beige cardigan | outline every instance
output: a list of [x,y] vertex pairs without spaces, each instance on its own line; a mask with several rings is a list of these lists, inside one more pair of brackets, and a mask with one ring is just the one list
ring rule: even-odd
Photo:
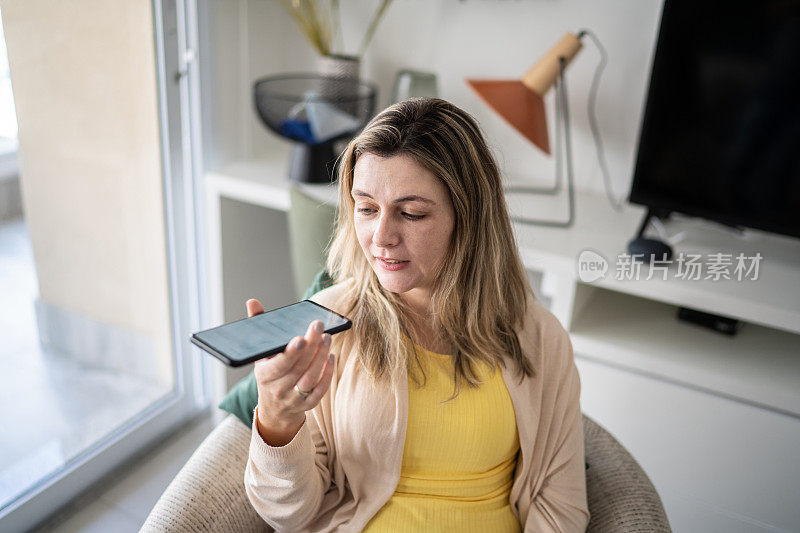
[[[399,481],[408,412],[408,386],[404,381],[394,390],[374,388],[352,352],[334,342],[332,350],[336,355],[335,370],[329,390],[316,408],[306,413],[306,421],[292,441],[281,448],[267,445],[259,435],[254,423],[244,481],[247,495],[256,512],[271,526],[280,532],[360,531],[392,495]],[[527,532],[558,531],[584,531],[589,520],[586,490],[582,423],[579,403],[580,383],[568,334],[554,316],[539,303],[531,300],[523,329],[518,334],[523,351],[534,363],[537,375],[520,381],[514,364],[509,364],[501,371],[514,407],[521,449],[509,498],[511,508]],[[311,299],[335,311],[343,287],[339,283],[318,293]]]

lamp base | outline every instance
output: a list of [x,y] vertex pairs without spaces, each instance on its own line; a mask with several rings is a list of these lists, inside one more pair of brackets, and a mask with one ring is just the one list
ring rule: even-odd
[[333,183],[337,180],[336,165],[336,158],[333,141],[314,145],[309,145],[301,143],[296,143],[291,154],[289,173],[290,180],[305,183]]

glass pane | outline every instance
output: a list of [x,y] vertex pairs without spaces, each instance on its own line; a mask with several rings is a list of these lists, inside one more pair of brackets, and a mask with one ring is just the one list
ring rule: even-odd
[[102,4],[29,0],[0,3],[4,34],[0,73],[0,425],[0,510],[106,440],[144,409],[173,391],[175,382],[170,323],[170,308],[152,3],[129,0]]

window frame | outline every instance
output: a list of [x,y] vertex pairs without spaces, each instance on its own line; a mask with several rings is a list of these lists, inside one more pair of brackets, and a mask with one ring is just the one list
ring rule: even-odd
[[[194,0],[152,0],[156,60],[159,120],[170,299],[170,312],[175,383],[171,393],[77,456],[70,459],[64,467],[39,483],[0,511],[0,530],[23,531],[44,523],[72,500],[147,448],[153,447],[174,431],[210,410],[215,378],[211,361],[188,341],[190,334],[207,321],[208,297],[205,287],[203,228],[202,176],[199,85],[196,6]],[[56,510],[44,515],[42,510]]]

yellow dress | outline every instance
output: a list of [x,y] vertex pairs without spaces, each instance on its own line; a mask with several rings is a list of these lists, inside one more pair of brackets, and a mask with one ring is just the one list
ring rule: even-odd
[[440,404],[453,394],[453,362],[452,356],[434,353],[416,346],[428,381],[419,389],[409,377],[409,402],[407,431],[399,483],[393,495],[363,529],[369,532],[437,532],[468,531],[519,532],[521,528],[509,505],[509,496],[519,449],[519,441],[513,405],[499,369],[492,371],[488,365],[479,365],[479,376],[484,382],[477,390],[465,383],[456,399]]

